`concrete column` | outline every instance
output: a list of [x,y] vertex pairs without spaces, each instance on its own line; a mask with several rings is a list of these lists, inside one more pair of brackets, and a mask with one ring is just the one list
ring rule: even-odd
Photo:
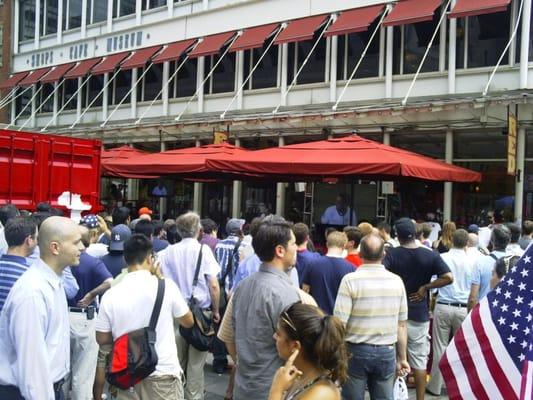
[[57,28],[57,43],[60,44],[62,43],[62,31],[63,27],[62,25],[63,5],[63,1],[58,1],[58,9]]
[[59,108],[59,91],[57,88],[59,84],[58,81],[54,82],[54,86],[53,105],[53,116],[52,125],[57,125],[57,116]]
[[390,133],[388,132],[384,132],[383,135],[383,144],[388,145],[390,145]]
[[136,0],[136,25],[141,25],[142,9],[142,2],[145,0]]
[[[17,114],[16,109],[16,101],[12,101],[11,104],[11,110],[10,121],[10,125],[14,126],[16,122],[16,118],[15,120]],[[16,92],[15,95],[17,94]]]
[[203,8],[204,10],[208,10],[209,8],[209,0],[203,0]]
[[173,12],[174,2],[169,0],[167,2],[168,17],[171,18],[173,16]]
[[[193,211],[194,211],[201,215],[202,201],[202,194],[203,184],[199,182],[194,182],[193,197]],[[201,144],[200,140],[196,140],[196,147],[200,147],[202,145]]]
[[[457,23],[457,19],[453,18],[449,20],[450,24],[449,33],[449,39],[448,62],[448,90],[449,94],[454,94],[456,90],[456,85],[455,81],[456,75],[456,55]],[[452,0],[451,7],[453,8],[457,0]]]
[[[159,220],[163,221],[163,216],[167,211],[167,199],[166,197],[163,197],[159,198]],[[160,151],[162,152],[166,150],[166,143],[163,141],[161,141],[160,146]]]
[[168,116],[169,114],[169,71],[170,63],[167,61],[163,63],[162,78],[162,105],[163,109],[162,112],[164,116]]
[[525,127],[519,127],[517,134],[516,166],[517,172],[515,183],[515,208],[514,210],[515,222],[521,225],[522,221],[523,202],[524,190],[524,178],[525,158],[525,154],[526,138],[527,132]]
[[[80,116],[82,111],[82,104],[84,91],[83,89],[78,91],[77,95],[76,116],[77,120]],[[80,77],[78,79],[78,87],[81,87],[84,78]],[[87,90],[88,84],[88,82],[85,87]]]
[[[127,179],[127,183],[126,200],[131,201],[136,201],[138,200],[139,188],[139,179]],[[124,200],[124,204],[126,203]]]
[[[199,57],[197,63],[197,92],[198,90],[197,99],[197,112],[202,114],[204,106],[204,92],[203,83],[205,72],[205,57]],[[205,83],[208,84],[208,81]]]
[[82,6],[81,25],[81,37],[84,38],[86,37],[87,19],[87,1],[89,0],[82,0]]
[[244,81],[244,51],[238,51],[236,54],[237,79],[235,91],[237,91],[237,109],[242,110],[243,106],[243,90],[240,89]]
[[109,79],[109,73],[105,73],[103,77],[103,87],[105,87],[102,97],[102,120],[106,121],[108,114],[109,94],[112,89],[111,85],[107,86]]
[[336,101],[337,83],[337,63],[338,55],[337,57],[338,51],[338,36],[331,36],[331,58],[330,81],[330,102],[334,103]]
[[390,26],[386,28],[387,35],[386,42],[386,54],[385,77],[385,97],[388,99],[392,98],[392,86],[393,64],[393,27]]
[[282,62],[281,69],[281,83],[280,87],[281,91],[281,105],[286,107],[287,103],[287,98],[285,94],[287,90],[288,64],[288,45],[289,44],[285,43],[281,45],[282,56],[281,58]]
[[39,49],[40,37],[40,0],[36,0],[35,5],[35,30],[34,45],[35,49]]
[[532,0],[524,0],[522,19],[522,26],[520,54],[520,88],[524,89],[528,87],[528,75],[529,53],[530,30],[531,16],[531,6]]
[[34,85],[32,85],[32,96],[31,109],[30,124],[33,128],[34,127],[36,126],[36,120],[37,96],[35,96],[35,95],[37,91],[37,87],[34,83]]
[[[277,184],[276,199],[276,215],[284,216],[285,206],[285,183],[283,182],[278,182]],[[281,147],[284,145],[284,137],[279,135],[278,146]]]
[[[112,32],[113,11],[113,0],[108,0],[107,19],[107,32]],[[59,2],[60,4],[62,3],[60,2]]]
[[[452,182],[444,182],[444,190],[443,213],[443,220],[447,221],[451,220],[452,202],[452,194],[453,186]],[[445,142],[446,140],[445,149],[445,159],[446,163],[453,164],[453,130],[449,129],[446,131],[446,135]]]
[[[138,77],[138,68],[134,68],[131,72],[131,84],[132,90],[130,96],[131,114],[131,118],[136,118],[137,104],[137,89],[136,84]],[[139,82],[140,85],[143,82]]]
[[[240,218],[242,194],[242,181],[233,181],[232,205],[232,218]],[[240,139],[236,137],[235,142],[235,146],[240,146]]]

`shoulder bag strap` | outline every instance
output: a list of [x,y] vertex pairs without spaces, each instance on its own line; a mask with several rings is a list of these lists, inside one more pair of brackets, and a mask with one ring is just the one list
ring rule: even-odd
[[488,255],[491,257],[496,261],[498,261],[499,258],[495,255],[496,254],[491,253]]
[[150,320],[149,327],[150,329],[155,330],[160,313],[164,295],[165,287],[165,283],[164,279],[158,279],[158,287],[157,292],[156,299]]
[[198,282],[199,274],[201,265],[202,257],[202,249],[203,245],[201,243],[200,251],[197,260],[194,278],[193,281],[193,287],[192,285],[193,291],[196,286],[197,286]]

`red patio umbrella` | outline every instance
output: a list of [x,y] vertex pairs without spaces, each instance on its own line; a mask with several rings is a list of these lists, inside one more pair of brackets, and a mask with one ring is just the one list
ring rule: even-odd
[[344,177],[355,176],[376,179],[390,179],[396,177],[410,178],[431,181],[476,182],[481,180],[480,173],[456,166],[408,151],[363,138],[357,135],[352,135],[347,137],[305,143],[209,158],[206,163],[209,170],[224,173],[248,175],[250,174],[285,181],[320,179],[328,177]]
[[173,150],[157,153],[153,153],[136,157],[119,160],[108,166],[110,172],[117,175],[134,174],[140,177],[145,174],[172,175],[180,175],[184,177],[209,177],[211,171],[208,170],[205,165],[206,158],[215,158],[221,156],[234,156],[249,153],[248,150],[225,143],[221,143]]
[[137,149],[127,145],[125,145],[107,150],[102,150],[101,159],[102,175],[107,176],[117,176],[125,178],[137,178],[141,177],[148,178],[154,178],[158,177],[157,175],[153,176],[138,176],[130,174],[119,175],[112,173],[112,166],[117,162],[121,160],[125,160],[134,158],[150,154],[149,152]]

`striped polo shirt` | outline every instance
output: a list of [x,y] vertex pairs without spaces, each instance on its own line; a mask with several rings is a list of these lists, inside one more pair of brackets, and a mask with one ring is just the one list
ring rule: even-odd
[[24,257],[5,254],[0,257],[0,312],[2,311],[4,304],[11,289],[15,283],[20,277],[29,267]]
[[346,328],[346,341],[355,344],[362,343],[378,345],[390,345],[397,342],[398,321],[407,320],[407,301],[405,289],[403,282],[399,276],[388,271],[380,264],[363,264],[356,271],[345,276],[341,282],[335,304],[334,315],[341,319]]

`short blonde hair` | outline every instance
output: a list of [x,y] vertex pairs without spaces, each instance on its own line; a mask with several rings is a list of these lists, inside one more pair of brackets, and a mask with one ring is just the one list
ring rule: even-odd
[[365,236],[373,233],[373,227],[370,223],[366,222],[365,222],[358,224],[358,228],[361,230],[363,238]]
[[340,248],[344,248],[348,240],[346,234],[343,232],[335,231],[331,233],[330,233],[327,238],[327,246],[328,248],[335,247]]

